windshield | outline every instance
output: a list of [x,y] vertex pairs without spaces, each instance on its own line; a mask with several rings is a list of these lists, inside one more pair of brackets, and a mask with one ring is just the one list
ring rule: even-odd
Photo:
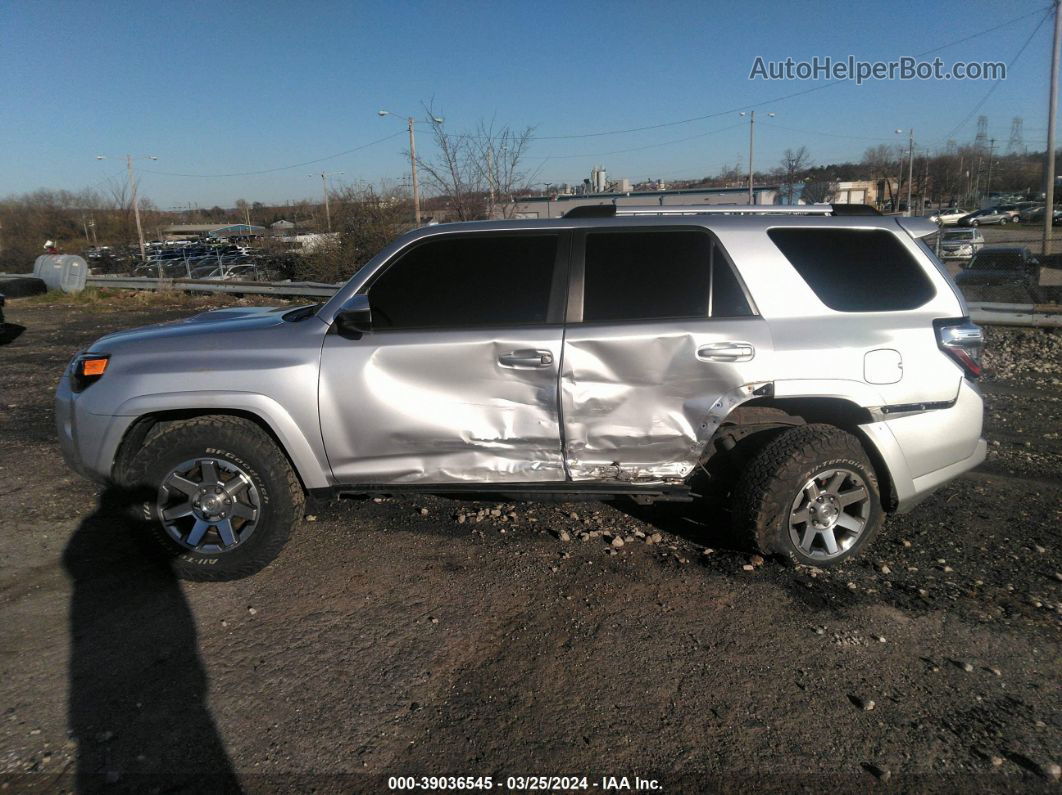
[[974,233],[971,229],[970,231],[962,231],[946,233],[943,239],[945,242],[950,241],[955,241],[970,240],[974,238]]

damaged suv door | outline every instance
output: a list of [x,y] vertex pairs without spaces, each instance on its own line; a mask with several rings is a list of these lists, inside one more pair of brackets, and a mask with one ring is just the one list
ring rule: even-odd
[[320,418],[324,444],[335,479],[339,484],[402,483],[520,483],[564,480],[557,394],[570,235],[549,230],[512,233],[443,233],[402,250],[379,270],[355,300],[368,301],[368,319],[359,332],[327,335],[323,348],[319,392]]
[[566,464],[573,480],[637,480],[682,479],[692,471],[712,434],[731,408],[768,382],[773,342],[766,322],[759,317],[733,266],[713,234],[702,228],[640,226],[578,232],[573,242],[572,287],[568,308],[561,385]]

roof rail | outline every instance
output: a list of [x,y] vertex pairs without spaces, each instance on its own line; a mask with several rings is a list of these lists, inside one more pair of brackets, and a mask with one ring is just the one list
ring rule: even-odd
[[827,215],[842,216],[865,215],[881,215],[876,209],[868,205],[818,204],[804,205],[755,205],[733,204],[702,205],[584,205],[576,207],[564,214],[564,218],[592,218],[626,216],[697,215],[709,214],[716,215]]

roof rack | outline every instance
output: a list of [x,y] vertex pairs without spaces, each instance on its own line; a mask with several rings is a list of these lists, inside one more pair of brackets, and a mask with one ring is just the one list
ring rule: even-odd
[[881,215],[876,209],[868,205],[822,204],[802,205],[752,205],[730,204],[706,205],[585,205],[574,208],[563,215],[567,218],[585,218],[654,215],[701,215],[705,214],[720,215],[828,215],[841,216],[864,215]]

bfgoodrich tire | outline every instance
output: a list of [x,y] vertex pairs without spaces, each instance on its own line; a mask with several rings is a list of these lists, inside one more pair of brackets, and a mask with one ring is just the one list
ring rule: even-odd
[[131,487],[148,487],[157,498],[141,504],[142,518],[150,522],[156,539],[171,560],[177,576],[190,580],[230,580],[252,575],[276,558],[302,514],[305,495],[288,461],[269,435],[251,421],[238,417],[214,415],[167,424],[148,438],[129,464],[124,478]]
[[879,530],[884,518],[876,474],[858,438],[831,425],[813,424],[791,429],[779,434],[754,457],[742,475],[733,497],[732,512],[738,531],[752,536],[757,547],[765,554],[781,555],[797,563],[822,567],[834,566],[859,553]]

